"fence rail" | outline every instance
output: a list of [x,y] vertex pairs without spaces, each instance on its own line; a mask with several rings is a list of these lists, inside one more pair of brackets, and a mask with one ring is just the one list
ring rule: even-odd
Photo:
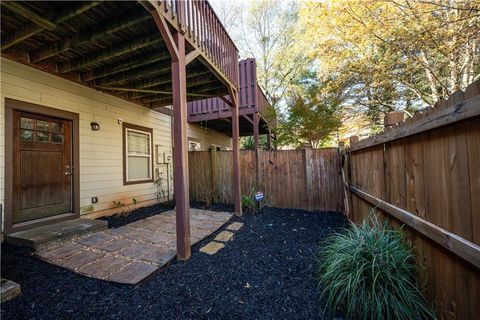
[[[261,190],[265,193],[266,201],[269,206],[327,211],[343,212],[342,185],[340,175],[340,162],[338,149],[333,148],[329,149],[311,150],[240,151],[241,190],[243,195],[251,193],[252,189]],[[190,200],[203,201],[207,198],[219,203],[233,203],[232,180],[232,151],[191,151],[189,155]]]
[[373,137],[354,143],[343,154],[343,171],[345,176],[347,213],[354,222],[361,222],[373,208],[384,218],[388,218],[395,226],[406,225],[407,232],[416,249],[417,262],[425,267],[425,271],[419,274],[421,281],[425,283],[426,296],[432,302],[440,319],[476,319],[480,313],[480,211],[480,81],[468,86],[465,93],[457,91],[447,100],[441,100],[432,107],[417,113],[411,118]]

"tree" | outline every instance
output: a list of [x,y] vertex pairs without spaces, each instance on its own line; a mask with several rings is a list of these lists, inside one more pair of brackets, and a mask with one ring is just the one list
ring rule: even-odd
[[316,150],[332,138],[332,134],[336,132],[341,126],[341,112],[342,96],[331,90],[330,86],[330,82],[319,83],[314,80],[304,80],[304,89],[297,88],[296,90],[290,93],[288,101],[288,116],[279,126],[281,129],[277,135],[282,144],[286,144],[298,147],[303,147],[308,146]]
[[325,2],[305,2],[299,13],[299,19],[305,31],[302,35],[302,41],[311,44],[308,54],[313,59],[318,60],[321,67],[319,78],[336,76],[341,82],[349,85],[348,89],[349,97],[346,102],[357,110],[368,115],[373,123],[377,122],[385,112],[400,109],[412,110],[432,104],[441,96],[446,96],[458,89],[463,89],[470,83],[480,77],[480,2],[472,0],[466,1],[443,0],[429,1],[393,0],[389,1],[357,0],[338,0]]
[[299,32],[298,15],[299,5],[297,1],[263,0],[251,2],[224,0],[215,0],[212,4],[223,23],[231,26],[234,21],[234,27],[229,27],[229,32],[237,45],[242,58],[251,57],[255,58],[257,63],[257,77],[260,85],[265,91],[267,98],[273,107],[277,107],[282,104],[283,99],[292,82],[304,71],[307,61],[305,50],[297,40]]
[[[244,150],[254,150],[254,140],[253,136],[250,136],[246,137],[242,137],[241,140],[241,149]],[[265,135],[261,135],[260,137],[259,135],[259,147],[264,150],[268,150],[269,148],[267,138]]]
[[[303,31],[299,29],[298,17],[299,3],[295,1],[267,0],[249,1],[214,0],[212,4],[224,24],[230,24],[234,21],[235,26],[228,30],[234,40],[243,58],[252,57],[256,59],[257,65],[257,79],[273,109],[262,113],[263,117],[271,124],[273,131],[278,132],[282,129],[275,124],[282,122],[283,118],[287,116],[286,103],[287,92],[291,91],[299,77],[308,69],[308,61],[303,43],[298,42],[299,34]],[[276,146],[280,145],[281,140],[273,142]]]

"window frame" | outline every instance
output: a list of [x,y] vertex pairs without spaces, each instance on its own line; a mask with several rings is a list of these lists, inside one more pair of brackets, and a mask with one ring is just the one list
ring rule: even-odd
[[[154,129],[123,122],[122,127],[122,137],[123,155],[123,185],[129,185],[145,183],[154,182],[154,171],[153,148],[153,130]],[[137,132],[149,135],[150,139],[150,153],[148,157],[149,161],[149,178],[140,180],[128,180],[128,156],[127,135],[129,131]]]

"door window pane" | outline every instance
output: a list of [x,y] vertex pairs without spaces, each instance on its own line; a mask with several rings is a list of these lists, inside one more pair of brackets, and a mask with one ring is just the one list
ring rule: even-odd
[[51,131],[55,133],[62,133],[62,124],[60,123],[52,122],[51,124],[52,126]]
[[26,130],[21,130],[20,137],[21,137],[21,141],[34,141],[34,131]]
[[63,143],[63,135],[61,134],[56,133],[52,133],[52,142],[55,143]]
[[37,141],[40,142],[49,142],[49,133],[37,131]]
[[48,132],[50,131],[50,123],[47,121],[45,121],[37,120],[37,131],[41,131]]
[[33,119],[27,118],[23,118],[22,116],[21,121],[21,128],[24,129],[29,129],[34,130],[35,122],[35,120]]

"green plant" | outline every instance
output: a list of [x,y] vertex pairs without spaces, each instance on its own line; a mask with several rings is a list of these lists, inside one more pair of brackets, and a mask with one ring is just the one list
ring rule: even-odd
[[156,197],[159,202],[170,194],[168,194],[169,190],[167,178],[162,177],[163,172],[160,171],[159,168],[156,168],[155,173],[155,178],[153,183],[156,189]]
[[347,231],[331,236],[322,242],[318,258],[318,275],[319,287],[323,289],[320,296],[326,300],[326,309],[334,313],[338,308],[342,308],[347,319],[431,319],[436,317],[429,307],[416,283],[416,276],[417,268],[415,264],[413,247],[410,242],[405,240],[404,232],[390,227],[387,222],[381,224],[375,215],[371,214],[360,226],[353,225]]
[[252,196],[247,194],[248,195],[242,195],[242,208],[247,211],[255,211],[256,207],[256,204]]
[[257,205],[258,207],[258,211],[262,209],[265,205],[266,201],[265,198],[261,201],[259,202],[255,201],[256,187],[257,186],[253,186],[249,194],[242,195],[242,208],[246,210],[254,213],[257,212]]
[[118,208],[124,206],[125,204],[121,201],[112,201],[115,206],[116,207]]
[[137,204],[138,200],[136,198],[132,198],[132,200],[133,204]]
[[205,203],[206,208],[210,207],[215,196],[215,191],[212,185],[209,172],[207,172],[207,174],[204,173],[201,178],[201,183],[202,187],[199,191],[198,196],[198,200]]

